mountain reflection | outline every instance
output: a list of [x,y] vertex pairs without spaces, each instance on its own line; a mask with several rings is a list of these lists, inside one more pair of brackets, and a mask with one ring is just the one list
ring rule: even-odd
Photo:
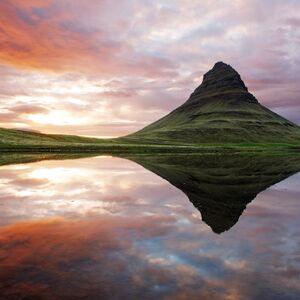
[[[296,156],[240,155],[185,155],[127,156],[127,159],[112,157],[92,157],[48,155],[37,156],[28,154],[23,158],[19,155],[1,159],[0,178],[0,299],[68,299],[256,299],[298,299],[300,295],[299,282],[300,269],[298,264],[300,239],[299,175],[295,176],[261,193],[265,189],[299,171],[300,161]],[[248,206],[238,224],[229,230],[237,221],[246,206],[258,194],[258,199]],[[200,220],[200,215],[195,206],[201,213],[202,219],[216,232],[228,231],[221,235],[215,233]],[[23,162],[28,164],[13,164]]]
[[215,233],[221,233],[229,229],[235,225],[249,202],[250,202],[262,191],[278,182],[282,181],[300,170],[300,156],[260,155],[247,154],[245,155],[226,155],[171,155],[149,156],[147,155],[130,158],[165,179],[185,193],[194,206],[200,211],[203,221],[210,226]]
[[[126,155],[125,158],[135,162],[166,180],[185,194],[193,205],[198,209],[204,222],[211,227],[214,232],[219,234],[228,230],[238,222],[239,218],[247,206],[260,192],[277,183],[300,171],[300,155],[290,155],[244,154],[238,154],[232,155],[224,154],[207,154],[199,155],[195,154],[185,155],[169,155],[165,154],[147,155]],[[46,160],[67,160],[94,156],[91,154],[53,154],[17,154],[0,157],[0,161],[2,165],[18,163],[25,163]]]

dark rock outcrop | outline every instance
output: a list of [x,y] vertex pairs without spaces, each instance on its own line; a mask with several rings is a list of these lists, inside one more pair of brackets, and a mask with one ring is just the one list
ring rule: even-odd
[[228,93],[243,94],[249,97],[252,101],[257,102],[256,98],[252,94],[248,93],[248,89],[242,80],[238,72],[229,65],[222,62],[217,62],[211,70],[204,74],[202,82],[200,86],[196,88],[189,98],[186,103],[187,104],[194,102],[202,98],[217,94]]

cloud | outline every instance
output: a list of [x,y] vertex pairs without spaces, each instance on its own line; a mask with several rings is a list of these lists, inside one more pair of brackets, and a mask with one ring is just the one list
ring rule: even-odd
[[[25,126],[52,133],[67,133],[103,136],[116,136],[130,133],[154,121],[185,101],[191,93],[201,82],[202,75],[211,68],[216,61],[223,60],[238,70],[248,87],[262,103],[297,122],[298,118],[293,111],[299,110],[298,94],[300,61],[298,57],[300,38],[299,16],[300,6],[298,1],[224,1],[223,5],[210,1],[179,0],[173,1],[124,1],[68,0],[61,2],[51,0],[43,1],[3,0],[0,4],[0,77],[0,106],[2,118],[0,125],[8,127]],[[30,118],[24,114],[15,112],[13,107],[21,105],[43,107],[49,111],[31,112],[38,117]],[[52,118],[58,115],[67,122],[55,123]],[[121,125],[118,131],[115,124]],[[42,124],[38,120],[48,121]]]
[[19,106],[15,106],[10,110],[12,111],[19,114],[27,114],[44,113],[49,111],[44,107],[32,105],[17,105]]
[[[33,2],[24,5],[22,1],[4,1],[0,3],[1,12],[0,19],[1,23],[0,40],[1,44],[0,53],[0,59],[5,62],[21,68],[48,70],[57,72],[64,71],[71,71],[94,72],[99,75],[130,72],[144,76],[171,76],[175,74],[173,63],[166,58],[160,57],[148,56],[142,53],[136,53],[133,47],[111,36],[100,26],[88,25],[77,26],[77,18],[83,18],[79,11],[82,6],[79,1],[73,2],[66,1],[66,4],[59,5],[53,1],[49,1],[40,6]],[[92,13],[91,7],[95,6],[100,18],[110,9],[112,5],[95,5],[92,0],[89,6],[84,6],[83,10]],[[76,6],[77,10],[73,11],[72,6]],[[118,26],[116,29],[123,30]]]

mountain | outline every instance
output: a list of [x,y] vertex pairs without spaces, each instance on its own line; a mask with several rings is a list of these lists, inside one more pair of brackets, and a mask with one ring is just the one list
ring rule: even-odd
[[222,62],[217,62],[211,70],[206,73],[200,86],[192,93],[187,101],[179,107],[164,117],[141,130],[126,137],[127,140],[154,143],[240,143],[244,142],[265,143],[300,143],[300,128],[295,124],[278,115],[262,105],[258,101],[248,90],[241,78],[238,72],[229,65]]
[[95,151],[100,149],[107,151],[132,151],[133,147],[135,151],[156,150],[165,147],[174,147],[166,150],[176,151],[174,145],[200,149],[200,145],[219,144],[233,143],[240,144],[244,143],[255,144],[265,147],[265,143],[280,143],[284,148],[288,144],[300,144],[300,127],[275,113],[260,104],[257,100],[248,90],[238,73],[229,65],[218,61],[211,70],[204,75],[202,84],[193,92],[185,103],[164,117],[141,130],[125,137],[110,139],[100,139],[67,135],[57,135],[11,129],[0,128],[0,150],[5,151],[32,151],[32,149],[66,151]]
[[129,156],[125,157],[136,162],[156,174],[163,178],[182,191],[200,213],[204,222],[211,227],[214,232],[219,234],[228,230],[237,223],[240,217],[246,208],[247,204],[251,202],[260,192],[300,171],[300,155],[275,155],[255,154],[241,155],[223,154],[221,155],[151,155]]

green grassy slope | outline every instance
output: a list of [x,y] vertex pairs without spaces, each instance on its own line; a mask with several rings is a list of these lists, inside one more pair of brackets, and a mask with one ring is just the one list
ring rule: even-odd
[[266,143],[277,143],[281,142],[290,143],[300,143],[300,131],[299,127],[285,119],[272,112],[258,103],[241,102],[237,103],[235,99],[224,101],[216,98],[199,105],[186,105],[180,107],[165,117],[134,134],[126,137],[131,140],[139,140],[145,142],[165,143],[172,140],[181,143],[239,143],[243,142]]
[[98,143],[102,140],[99,139],[82,137],[69,135],[56,135],[46,134],[34,132],[20,130],[8,129],[0,128],[0,141],[1,145],[20,145],[18,144],[26,145],[41,144],[39,145],[47,144],[47,145],[60,143],[64,144],[73,143]]
[[70,135],[61,135],[45,134],[33,132],[19,130],[9,129],[0,128],[0,149],[7,149],[14,148],[12,149],[33,148],[41,148],[72,147],[82,147],[87,145],[94,146],[108,145],[113,143],[113,140],[108,140],[92,138],[83,137]]
[[224,153],[228,152],[232,153],[247,152],[277,152],[289,151],[289,153],[294,153],[300,151],[300,145],[290,143],[205,143],[201,144],[189,143],[181,143],[177,141],[169,140],[162,140],[161,143],[154,143],[141,139],[125,139],[121,138],[115,139],[99,139],[65,135],[52,135],[16,130],[0,128],[0,152],[24,152],[33,153],[38,152],[73,153],[81,153],[92,152],[106,154],[129,153],[220,153]]

